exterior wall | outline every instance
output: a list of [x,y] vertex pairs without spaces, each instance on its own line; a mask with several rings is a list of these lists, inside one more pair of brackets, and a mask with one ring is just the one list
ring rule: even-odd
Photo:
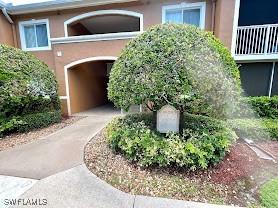
[[[115,9],[132,11],[144,14],[144,30],[153,25],[161,23],[162,19],[162,6],[174,4],[178,4],[185,1],[183,0],[156,0],[154,1],[145,1],[133,2],[122,4],[113,4],[102,6],[98,6],[78,9],[70,10],[64,10],[56,12],[20,15],[16,17],[16,24],[19,21],[34,19],[41,19],[48,18],[50,23],[50,27],[51,37],[52,38],[64,37],[64,21],[65,21],[75,16],[85,13],[100,10]],[[211,12],[212,8],[211,0],[206,0],[206,29],[210,31],[211,25]],[[205,0],[188,0],[187,3],[198,2],[202,2]]]
[[[48,51],[37,51],[32,53],[47,64],[56,74],[59,85],[59,95],[63,97],[62,103],[63,111],[67,112],[66,100],[65,99],[67,95],[66,91],[65,70],[65,66],[73,62],[90,57],[111,56],[118,57],[123,48],[130,39],[126,39],[124,40],[115,40],[91,42],[69,43],[58,44],[52,45],[52,49]],[[142,1],[119,4],[112,4],[104,6],[100,6],[84,8],[64,10],[53,12],[49,12],[33,14],[29,14],[14,16],[19,48],[20,46],[20,40],[19,35],[18,22],[33,19],[49,19],[50,33],[50,38],[59,38],[65,36],[64,27],[64,21],[81,14],[94,11],[111,9],[124,10],[136,12],[143,14],[143,25],[145,30],[153,25],[162,23],[162,6],[178,4],[186,1],[183,0],[153,0],[151,1]],[[217,32],[216,34],[225,44],[228,48],[230,45],[232,34],[232,20],[233,12],[225,7],[232,8],[234,0],[218,0],[221,2],[220,7],[216,12],[218,14],[217,18],[226,19],[228,14],[228,20],[223,22],[218,21],[216,25]],[[206,0],[206,13],[205,30],[211,30],[212,24],[212,0]],[[205,0],[187,0],[186,3],[201,2]],[[58,57],[58,53],[63,54]]]
[[108,100],[107,99],[107,92],[106,88],[107,78],[106,63],[102,61],[95,61],[97,62],[86,63],[70,68],[68,71],[70,90],[71,112],[74,113],[82,111],[101,105],[105,104]]
[[12,27],[10,23],[9,23],[5,17],[1,12],[0,10],[0,43],[2,44],[6,44],[12,46],[14,46],[13,33]]
[[[64,21],[65,21],[75,16],[85,13],[100,10],[111,9],[115,9],[133,11],[141,13],[144,15],[144,30],[153,25],[161,23],[162,19],[162,6],[172,4],[177,4],[185,1],[177,0],[157,0],[155,1],[147,1],[147,3],[137,2],[128,3],[124,4],[114,4],[103,6],[92,7],[79,9],[69,10],[64,10],[57,12],[40,13],[36,14],[30,14],[15,16],[15,23],[17,27],[18,40],[18,44],[20,47],[20,41],[18,27],[18,22],[21,21],[33,19],[43,19],[48,18],[50,26],[50,34],[51,38],[55,38],[64,37]],[[51,60],[50,53],[47,51],[41,51],[37,52],[34,52],[34,54],[47,63],[51,67],[53,67],[53,60]],[[211,1],[207,0],[206,11],[206,29],[209,30],[211,29],[211,12],[212,8]],[[190,0],[186,2],[199,2],[203,0]],[[122,47],[122,46],[118,48],[118,55]],[[106,45],[107,40],[105,43],[103,41],[103,45]],[[75,44],[69,44],[73,46]],[[88,47],[86,50],[90,50]]]
[[232,40],[233,32],[234,13],[235,7],[235,1],[237,0],[218,0],[216,4],[216,9],[215,16],[216,14],[215,25],[215,35],[223,42],[225,46],[231,49]]
[[[112,41],[104,41],[90,42],[86,42],[70,44],[60,44],[54,45],[53,49],[55,62],[56,74],[59,85],[59,94],[62,96],[66,96],[66,92],[64,68],[66,65],[79,60],[92,57],[110,56],[117,57],[122,49],[127,44],[128,40],[116,40]],[[57,52],[62,51],[62,57],[57,56]]]

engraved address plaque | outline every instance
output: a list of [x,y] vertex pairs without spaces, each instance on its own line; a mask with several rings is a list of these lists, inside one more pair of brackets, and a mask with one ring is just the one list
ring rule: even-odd
[[175,132],[179,132],[179,128],[180,114],[179,110],[177,110],[172,106],[168,105],[164,105],[157,113],[157,131],[159,131],[161,133]]

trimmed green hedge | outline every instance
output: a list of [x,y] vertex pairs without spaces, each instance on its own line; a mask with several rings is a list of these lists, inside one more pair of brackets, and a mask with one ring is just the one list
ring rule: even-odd
[[55,76],[48,66],[30,53],[8,46],[0,44],[0,137],[15,132],[22,132],[37,128],[44,127],[60,120],[61,119],[60,110],[60,100],[58,94],[58,85]]
[[258,114],[261,117],[276,119],[278,119],[278,96],[269,97],[263,96],[261,97],[248,97],[248,102]]
[[231,127],[236,131],[239,136],[244,138],[259,139],[269,139],[267,138],[274,140],[278,140],[278,119],[249,119],[245,118],[247,119],[237,119],[229,120],[228,122]]
[[51,124],[55,123],[60,122],[62,118],[61,113],[60,111],[54,111],[50,112],[43,112],[31,114],[29,114],[22,116],[17,116],[13,117],[10,119],[4,119],[0,120],[0,136],[6,135],[10,133],[19,132],[26,132],[35,129],[37,129],[49,126]]
[[58,93],[58,85],[55,76],[51,71],[47,65],[28,52],[25,52],[19,49],[0,44],[0,118],[8,118],[14,116],[19,116],[36,112],[43,112],[47,111],[60,110],[60,103]]
[[184,128],[181,134],[177,134],[171,133],[166,135],[158,133],[154,128],[153,115],[143,114],[134,114],[115,119],[106,127],[105,134],[112,149],[123,154],[130,160],[138,163],[143,166],[149,166],[158,165],[163,167],[172,165],[194,169],[199,168],[204,169],[211,165],[218,163],[225,155],[232,143],[235,141],[236,137],[235,133],[231,130],[222,122],[208,117],[192,115],[187,114],[184,118]]
[[237,111],[236,106],[238,103],[241,92],[240,79],[240,75],[238,67],[227,48],[211,33],[200,29],[192,25],[178,24],[164,24],[154,26],[129,42],[126,46],[117,60],[114,64],[109,78],[108,89],[108,98],[118,107],[128,110],[131,105],[137,105],[141,104],[145,105],[152,111],[156,111],[166,104],[170,104],[182,112],[195,112],[204,114],[219,118],[224,118],[232,112]]

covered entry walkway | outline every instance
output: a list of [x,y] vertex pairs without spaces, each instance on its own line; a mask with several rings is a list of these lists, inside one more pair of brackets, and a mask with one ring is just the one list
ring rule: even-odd
[[117,108],[115,108],[113,104],[109,103],[110,104],[103,105],[98,107],[92,108],[88,110],[81,112],[73,114],[73,116],[107,116],[116,116],[121,114],[121,110]]
[[65,67],[67,86],[68,102],[67,100],[68,108],[68,115],[82,115],[86,116],[91,115],[100,114],[104,112],[115,112],[117,115],[118,110],[114,108],[113,103],[109,102],[107,95],[107,87],[109,79],[109,75],[113,64],[116,58],[114,57],[92,57],[75,62]]

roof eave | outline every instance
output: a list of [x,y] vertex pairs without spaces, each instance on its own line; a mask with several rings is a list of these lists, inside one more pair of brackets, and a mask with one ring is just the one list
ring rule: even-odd
[[13,15],[28,14],[32,13],[45,12],[61,10],[66,9],[80,8],[90,6],[107,5],[105,4],[121,3],[137,1],[139,0],[93,0],[95,1],[87,0],[58,0],[54,1],[45,2],[30,4],[22,5],[18,5],[16,6],[9,4],[6,5],[6,8],[9,14]]

